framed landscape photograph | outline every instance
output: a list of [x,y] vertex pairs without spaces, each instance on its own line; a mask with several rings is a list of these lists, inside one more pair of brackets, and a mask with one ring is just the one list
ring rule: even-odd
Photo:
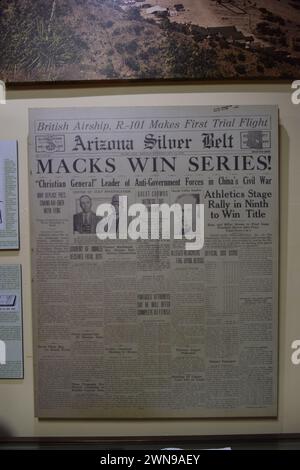
[[0,141],[0,250],[20,250],[19,220],[19,196],[18,173],[18,145],[16,141]]
[[300,73],[300,0],[90,0],[0,0],[0,78],[8,84],[119,80],[187,80],[246,80],[295,79]]

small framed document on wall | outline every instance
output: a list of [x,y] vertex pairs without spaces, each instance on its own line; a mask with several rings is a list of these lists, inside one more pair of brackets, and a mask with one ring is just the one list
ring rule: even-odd
[[35,383],[35,413],[38,418],[152,419],[157,418],[273,418],[277,416],[278,256],[278,108],[274,106],[222,106],[152,107],[41,109],[30,110],[29,150]]
[[17,250],[20,248],[19,235],[19,208],[18,185],[18,147],[16,141],[0,141],[0,250]]
[[17,264],[0,265],[0,379],[20,379],[24,378],[23,355],[23,331],[22,308],[22,286],[21,265]]

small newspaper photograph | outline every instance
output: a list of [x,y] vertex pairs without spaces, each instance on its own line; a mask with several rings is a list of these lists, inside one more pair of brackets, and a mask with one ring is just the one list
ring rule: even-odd
[[[171,107],[89,108],[30,109],[29,151],[35,387],[35,415],[41,418],[202,418],[277,417],[278,320],[278,110],[276,106],[175,106]],[[14,303],[14,298],[3,296],[1,303]]]
[[18,187],[18,149],[16,141],[0,141],[0,250],[19,250],[19,210]]
[[10,264],[6,265],[1,264],[0,267],[0,379],[21,379],[24,377],[23,364],[23,329],[22,306],[22,292],[21,269],[21,265]]

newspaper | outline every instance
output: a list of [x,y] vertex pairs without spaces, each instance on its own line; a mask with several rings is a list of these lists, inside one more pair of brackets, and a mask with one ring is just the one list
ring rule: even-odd
[[2,265],[0,267],[0,379],[18,379],[23,378],[23,323],[22,319],[21,270],[21,265]]
[[0,250],[6,250],[19,249],[19,224],[18,191],[18,150],[16,141],[0,141]]
[[[33,299],[35,355],[35,415],[44,418],[132,418],[273,417],[277,415],[278,178],[278,111],[276,106],[175,107],[30,109],[30,133],[29,137]],[[151,239],[146,228],[138,239],[121,237],[121,196],[127,197],[128,207],[137,203],[147,208],[168,204],[204,206],[204,247],[186,249],[186,239]],[[113,223],[107,222],[107,234],[113,226],[113,236],[104,240],[99,239],[98,228],[102,218],[98,210],[103,203],[115,208]],[[190,230],[184,225],[184,235]]]

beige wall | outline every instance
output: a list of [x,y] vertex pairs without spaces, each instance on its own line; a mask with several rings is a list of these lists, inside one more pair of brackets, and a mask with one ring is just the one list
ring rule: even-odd
[[[19,143],[21,252],[1,252],[0,257],[2,263],[21,263],[23,267],[23,297],[25,380],[0,381],[0,434],[3,427],[13,436],[64,436],[165,435],[193,435],[249,433],[285,433],[300,432],[300,367],[293,366],[290,359],[291,353],[290,345],[293,340],[300,339],[300,274],[300,106],[291,105],[291,89],[289,85],[265,85],[255,84],[229,85],[204,85],[140,86],[105,88],[59,89],[53,88],[45,90],[9,91],[7,105],[0,105],[0,139],[17,139]],[[48,420],[40,421],[34,418],[33,403],[32,319],[31,312],[29,230],[29,223],[27,159],[28,108],[41,107],[108,106],[204,105],[205,104],[278,104],[280,108],[280,204],[281,213],[280,234],[280,333],[279,360],[279,419],[199,420],[100,421],[74,421]]]

